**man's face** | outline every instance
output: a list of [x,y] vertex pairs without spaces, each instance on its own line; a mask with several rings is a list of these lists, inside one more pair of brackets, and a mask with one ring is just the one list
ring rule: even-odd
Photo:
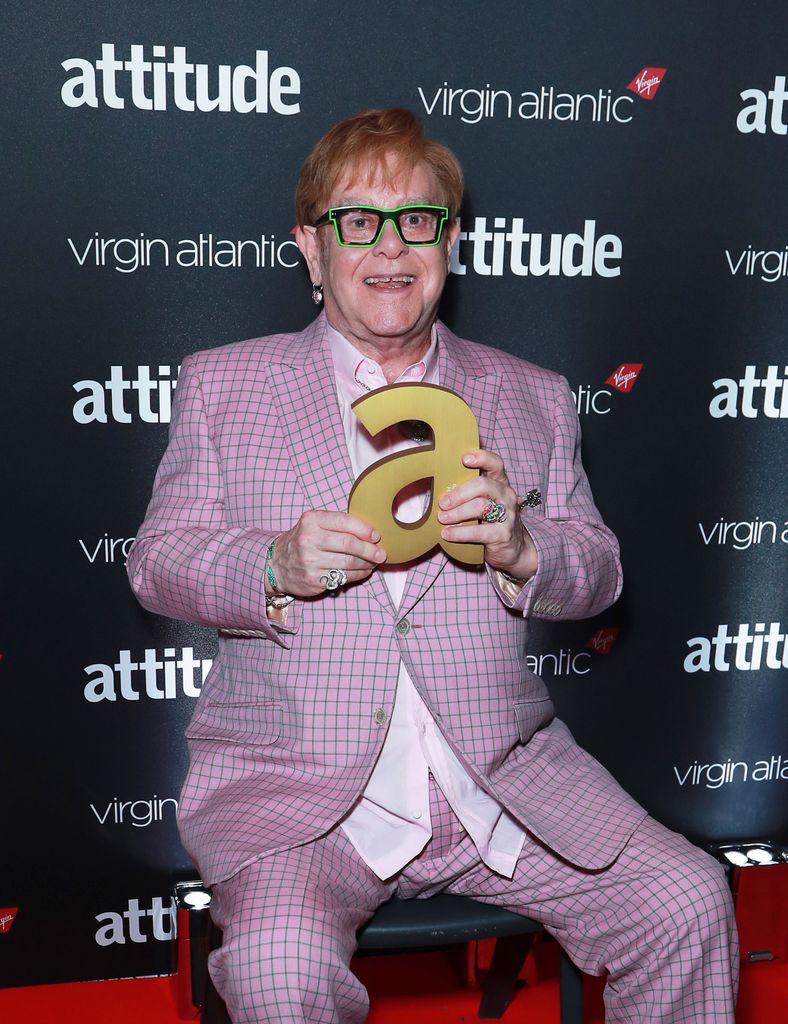
[[[356,347],[370,346],[379,351],[392,347],[395,339],[412,343],[428,340],[448,271],[450,250],[460,229],[456,223],[446,224],[440,244],[432,246],[409,246],[401,241],[392,223],[386,222],[376,243],[368,248],[343,247],[338,244],[333,225],[297,229],[296,237],[308,263],[312,280],[322,283],[326,313],[330,323]],[[390,185],[377,181],[340,180],[327,199],[326,208],[358,205],[375,206],[388,209],[411,204],[439,205],[443,202],[436,179],[427,165],[420,162],[412,171],[395,177]]]

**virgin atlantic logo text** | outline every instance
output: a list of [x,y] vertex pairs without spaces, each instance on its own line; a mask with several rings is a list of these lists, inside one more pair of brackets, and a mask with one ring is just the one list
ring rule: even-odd
[[602,628],[596,633],[586,642],[585,647],[599,654],[606,655],[609,653],[620,631],[618,627]]
[[645,67],[629,84],[626,88],[635,93],[642,99],[649,100],[653,99],[659,88],[666,73],[666,68],[661,68]]
[[9,932],[14,921],[16,915],[18,911],[18,907],[6,907],[4,908],[0,908],[0,935]]
[[607,379],[605,383],[616,388],[619,392],[628,393],[632,390],[642,368],[644,364],[631,364],[623,363]]

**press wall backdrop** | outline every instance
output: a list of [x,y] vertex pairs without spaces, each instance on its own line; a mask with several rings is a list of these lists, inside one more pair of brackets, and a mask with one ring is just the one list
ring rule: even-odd
[[695,4],[522,3],[242,3],[94,4],[34,0],[4,13],[2,113],[4,309],[2,395],[4,561],[1,633],[0,985],[151,974],[168,970],[173,927],[169,883],[194,871],[178,841],[173,817],[187,760],[183,733],[216,647],[213,633],[146,614],[129,593],[124,567],[162,453],[181,359],[195,349],[304,326],[314,314],[308,279],[290,235],[296,174],[309,148],[333,122],[369,106],[406,106],[459,155],[468,177],[461,236],[441,315],[455,331],[565,373],[577,397],[586,464],[598,504],[620,539],[627,584],[618,604],[595,620],[537,626],[529,656],[576,735],[655,816],[697,840],[788,839],[788,496],[786,448],[788,409],[787,13],[782,2]]

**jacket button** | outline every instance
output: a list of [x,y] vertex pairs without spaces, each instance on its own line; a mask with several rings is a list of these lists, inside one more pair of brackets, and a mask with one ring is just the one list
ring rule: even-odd
[[402,619],[397,623],[396,628],[397,632],[402,636],[406,635],[410,632],[411,628],[410,622],[406,619]]
[[373,718],[377,725],[384,725],[387,720],[387,715],[384,709],[379,708],[374,711]]

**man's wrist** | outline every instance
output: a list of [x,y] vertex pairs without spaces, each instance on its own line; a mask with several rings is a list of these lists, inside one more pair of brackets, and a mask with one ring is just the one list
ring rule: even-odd
[[523,587],[528,581],[528,579],[515,576],[501,569],[497,570],[502,577],[511,583]]
[[274,538],[267,547],[265,567],[266,592],[274,596],[282,596],[284,592],[279,587],[276,575],[273,566],[273,558],[276,541],[279,538]]
[[287,607],[294,599],[293,595],[288,595],[281,589],[272,563],[276,541],[279,538],[274,538],[267,547],[264,575],[264,589],[267,608],[282,609]]
[[536,547],[530,534],[525,526],[520,524],[522,544],[519,555],[516,560],[505,569],[499,568],[498,571],[508,580],[512,583],[522,587],[532,579],[536,574],[538,566],[538,556]]

